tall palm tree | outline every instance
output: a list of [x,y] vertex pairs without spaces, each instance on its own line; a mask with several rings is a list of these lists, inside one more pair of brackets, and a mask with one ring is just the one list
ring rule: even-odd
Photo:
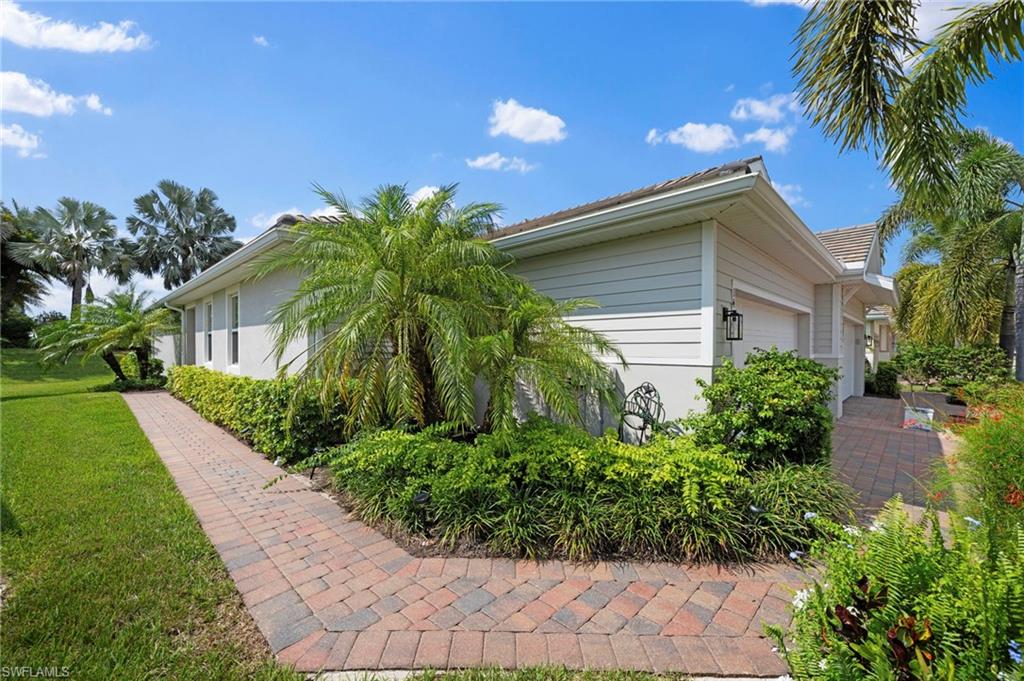
[[[959,10],[928,45],[914,38],[916,0],[880,0],[869,2],[849,2],[845,0],[817,0],[797,32],[794,67],[800,100],[816,125],[843,149],[872,149],[879,152],[897,190],[920,209],[943,199],[956,181],[956,141],[963,129],[960,118],[967,101],[967,86],[983,83],[992,77],[992,64],[1019,61],[1024,47],[1024,3],[1019,0],[997,0]],[[1024,258],[1016,258],[1015,349],[1018,380],[1024,380],[1024,266]],[[1020,236],[1017,250],[1024,253],[1024,235]]]
[[50,277],[48,271],[39,264],[23,264],[12,256],[9,246],[18,243],[33,242],[37,237],[32,230],[27,212],[14,203],[12,210],[0,202],[0,269],[0,314],[6,314],[13,309],[23,312],[26,306],[39,303],[45,293]]
[[35,241],[9,244],[9,249],[13,258],[23,265],[40,267],[71,287],[73,315],[82,302],[83,296],[92,297],[88,282],[90,274],[97,270],[103,271],[124,284],[130,279],[135,269],[134,247],[130,240],[118,237],[113,215],[97,204],[65,197],[59,200],[56,211],[52,212],[40,206],[30,213],[26,212],[21,219],[26,221],[37,236]]
[[983,83],[992,76],[991,63],[1018,61],[1024,48],[1024,4],[1017,0],[997,0],[954,12],[931,43],[923,43],[915,37],[917,0],[880,0],[869,2],[848,2],[844,0],[817,0],[798,30],[794,66],[800,100],[816,124],[830,138],[839,143],[842,149],[877,149],[898,188],[905,195],[919,195],[944,190],[953,180],[954,136],[964,129],[959,118],[965,105],[967,85]]
[[165,288],[171,289],[185,282],[240,247],[241,243],[230,236],[236,226],[235,219],[218,205],[218,198],[212,190],[204,187],[197,192],[170,180],[161,180],[156,189],[134,199],[136,213],[126,220],[128,228],[137,239],[137,254],[140,270],[147,275],[162,273]]
[[916,267],[906,284],[901,284],[901,294],[915,312],[901,315],[905,332],[922,339],[939,336],[943,342],[986,341],[998,335],[1001,345],[1010,357],[1014,356],[1016,330],[1013,320],[1024,321],[1024,306],[1018,309],[1014,292],[1024,288],[1024,281],[1015,281],[1021,270],[1022,211],[1019,203],[1010,198],[1024,191],[1024,157],[1009,145],[980,130],[958,134],[950,146],[954,149],[953,182],[929,204],[907,195],[887,210],[880,221],[880,236],[886,241],[908,227],[912,233],[904,252],[905,262],[938,262],[926,271]]
[[83,361],[94,356],[102,357],[118,379],[125,380],[125,375],[117,358],[118,353],[129,352],[135,355],[139,368],[139,378],[145,380],[151,376],[151,365],[156,337],[177,328],[172,312],[165,308],[148,306],[149,292],[137,292],[133,285],[111,293],[92,304],[85,305],[77,318],[52,323],[41,329],[38,341],[43,362],[66,362],[73,356],[81,352]]
[[556,414],[570,416],[579,412],[576,403],[567,397],[569,388],[606,390],[611,381],[586,352],[591,349],[617,354],[599,335],[575,331],[552,318],[555,311],[568,310],[531,292],[534,310],[523,301],[518,324],[511,302],[525,284],[508,271],[512,259],[478,236],[493,227],[498,205],[476,202],[455,207],[455,185],[442,187],[434,196],[413,204],[404,186],[382,186],[355,209],[342,197],[316,187],[319,194],[338,214],[337,222],[317,222],[295,225],[295,243],[286,252],[267,255],[257,265],[258,277],[281,269],[303,273],[296,293],[277,307],[272,315],[277,357],[288,365],[297,359],[284,357],[290,344],[312,338],[319,339],[299,375],[297,393],[319,380],[325,404],[344,395],[355,425],[403,422],[421,425],[448,422],[471,427],[474,421],[474,385],[479,375],[493,379],[497,388],[489,412],[492,423],[505,425],[513,416],[507,387],[518,377],[534,383]]

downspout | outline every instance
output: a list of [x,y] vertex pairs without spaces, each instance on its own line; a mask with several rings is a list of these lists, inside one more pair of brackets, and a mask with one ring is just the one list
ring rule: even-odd
[[181,356],[182,347],[185,341],[185,331],[184,327],[185,323],[185,312],[184,308],[176,307],[167,302],[162,303],[166,308],[178,313],[179,315],[179,335],[180,341],[175,349],[175,361],[178,365],[182,365]]

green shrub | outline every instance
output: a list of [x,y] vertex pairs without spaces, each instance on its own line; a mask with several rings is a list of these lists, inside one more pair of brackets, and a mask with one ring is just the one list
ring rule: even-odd
[[35,327],[34,321],[22,312],[12,308],[0,317],[0,340],[5,347],[31,347],[32,333]]
[[959,505],[964,512],[985,520],[1001,538],[1005,538],[1017,525],[1024,526],[1024,400],[1015,404],[979,410],[979,422],[960,431],[962,443],[956,452],[955,459],[949,463],[953,466],[952,479],[955,484],[949,492],[960,495]]
[[723,445],[733,451],[746,456],[753,465],[762,466],[777,462],[812,463],[829,459],[831,446],[832,414],[828,407],[833,385],[838,378],[838,372],[810,359],[798,357],[795,352],[781,352],[773,348],[767,351],[757,351],[749,354],[744,368],[738,369],[728,360],[715,373],[713,383],[697,380],[708,407],[706,412],[690,415],[683,424],[693,431],[698,444],[704,446]]
[[986,382],[993,383],[1006,381],[1009,377],[1009,362],[1006,353],[996,345],[967,345],[961,346],[929,345],[907,342],[900,345],[899,352],[893,360],[899,372],[912,383],[919,384],[935,383],[947,389],[954,389],[971,382]]
[[[368,522],[417,534],[430,534],[450,548],[467,542],[486,546],[492,553],[533,558],[555,556],[578,560],[620,556],[693,560],[771,558],[805,545],[814,532],[806,512],[836,517],[847,513],[848,490],[832,479],[827,467],[779,466],[747,477],[743,459],[717,447],[698,447],[690,437],[658,437],[644,447],[620,442],[611,434],[596,438],[577,428],[536,417],[509,431],[478,436],[472,443],[454,441],[436,433],[387,431],[368,432],[327,455],[337,486],[347,492],[356,512]],[[430,500],[417,505],[417,494]]]
[[895,364],[890,361],[883,361],[878,363],[878,367],[874,377],[874,387],[872,394],[884,397],[890,397],[895,398],[900,396],[899,383],[898,384],[899,372]]
[[[170,371],[168,388],[173,395],[186,402],[202,417],[232,431],[251,444],[255,450],[275,459],[279,457],[288,462],[310,457],[317,449],[340,443],[344,410],[341,404],[325,416],[314,393],[315,387],[297,397],[294,406],[290,402],[295,389],[295,378],[264,380],[227,374],[198,366],[175,366]],[[294,409],[290,424],[288,416],[290,408]]]
[[1014,540],[997,549],[989,544],[985,527],[972,518],[953,517],[952,541],[945,543],[935,514],[929,511],[919,523],[910,522],[897,497],[886,506],[870,532],[823,522],[818,523],[831,537],[817,543],[812,555],[823,563],[823,578],[795,595],[793,611],[794,618],[788,634],[777,627],[767,627],[798,681],[814,679],[955,679],[961,681],[1002,678],[999,672],[1012,673],[1011,642],[1021,642],[1024,630],[1024,527],[1017,526]]

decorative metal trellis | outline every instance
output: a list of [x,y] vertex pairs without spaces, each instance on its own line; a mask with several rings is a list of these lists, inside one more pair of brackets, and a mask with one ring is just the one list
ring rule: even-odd
[[636,433],[636,441],[640,443],[646,442],[662,423],[665,415],[664,407],[657,389],[649,382],[645,382],[627,394],[623,402],[619,426],[619,439],[627,441],[627,429]]

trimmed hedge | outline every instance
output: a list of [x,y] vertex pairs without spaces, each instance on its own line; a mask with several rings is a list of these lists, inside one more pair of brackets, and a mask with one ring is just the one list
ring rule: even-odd
[[921,384],[936,383],[947,389],[955,389],[971,382],[999,383],[1010,379],[1009,359],[1002,349],[994,345],[967,345],[959,346],[929,345],[906,342],[900,345],[899,351],[893,362],[900,373],[912,383]]
[[702,446],[723,445],[732,451],[744,455],[753,466],[761,466],[784,462],[809,463],[828,461],[831,454],[831,435],[833,416],[828,406],[833,385],[838,378],[838,372],[813,360],[799,357],[794,351],[782,352],[774,348],[750,353],[742,370],[728,361],[715,371],[713,383],[697,380],[708,407],[705,412],[692,414],[681,423],[693,432],[697,443]]
[[347,493],[357,513],[368,522],[418,536],[434,536],[444,547],[482,546],[498,556],[557,557],[580,560],[620,556],[690,560],[743,560],[776,558],[803,546],[814,536],[810,521],[816,515],[838,518],[849,512],[852,493],[833,478],[827,466],[776,466],[747,471],[744,458],[719,447],[701,448],[689,437],[657,437],[645,446],[621,443],[610,433],[597,439],[580,429],[535,416],[508,432],[477,436],[473,443],[453,440],[431,432],[380,431],[365,434],[324,456],[335,474],[335,485]]
[[294,378],[264,380],[228,374],[197,366],[174,366],[169,371],[168,389],[172,394],[187,403],[202,417],[232,431],[252,445],[255,450],[275,459],[279,457],[290,463],[308,457],[319,449],[342,442],[342,425],[344,410],[340,405],[326,416],[313,393],[300,396],[290,426],[287,418],[296,383]]
[[899,375],[898,369],[894,363],[890,361],[880,361],[874,379],[873,394],[880,396],[896,398],[900,396],[898,381]]

